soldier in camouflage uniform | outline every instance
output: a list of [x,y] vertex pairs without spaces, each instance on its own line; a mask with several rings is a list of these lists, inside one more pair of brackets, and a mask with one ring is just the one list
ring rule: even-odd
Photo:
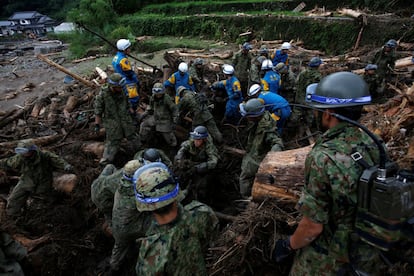
[[107,164],[104,168],[98,177],[92,182],[91,187],[91,197],[92,201],[104,215],[105,221],[109,228],[112,229],[112,210],[114,202],[114,195],[118,187],[119,181],[122,176],[122,170],[117,170],[115,166],[111,164]]
[[283,150],[283,144],[282,140],[278,134],[277,131],[276,121],[272,119],[269,112],[265,110],[265,106],[261,100],[254,98],[244,103],[240,104],[240,114],[248,119],[248,125],[246,130],[248,134],[248,139],[246,149],[246,153],[242,160],[241,173],[239,178],[240,194],[244,197],[250,196],[253,180],[261,162],[265,156],[270,151],[279,151]]
[[365,68],[364,76],[363,77],[368,86],[370,94],[374,100],[382,93],[382,89],[381,85],[382,81],[379,77],[376,71],[378,67],[374,64],[368,64]]
[[153,216],[153,221],[146,233],[145,238],[142,238],[136,268],[136,275],[207,275],[204,257],[211,240],[215,237],[218,229],[218,220],[211,208],[199,202],[194,201],[184,207],[178,202],[181,195],[179,184],[162,163],[152,163],[140,168],[134,175],[136,186],[136,206],[139,212],[150,211]]
[[167,94],[166,95],[164,86],[160,83],[155,83],[152,90],[152,95],[150,98],[149,103],[146,110],[142,116],[142,118],[145,118],[140,127],[140,136],[143,142],[149,142],[151,137],[151,133],[154,131],[158,133],[163,137],[165,142],[173,149],[177,144],[177,140],[174,132],[175,126],[178,120],[178,109],[172,98]]
[[172,168],[172,163],[168,156],[165,153],[165,152],[159,149],[153,148],[149,148],[139,151],[134,155],[134,159],[139,160],[144,166],[148,163],[155,162],[161,162],[168,166],[166,167]]
[[25,276],[20,263],[23,259],[27,257],[27,249],[18,242],[14,240],[11,236],[1,229],[0,230],[0,275],[2,275]]
[[189,70],[189,74],[194,83],[195,91],[199,92],[202,91],[204,86],[208,86],[209,84],[208,80],[205,78],[204,73],[204,60],[201,58],[196,58],[194,62],[190,67]]
[[391,39],[375,54],[371,62],[372,64],[376,64],[378,66],[377,73],[380,79],[385,81],[390,79],[390,75],[393,70],[394,70],[395,66],[396,57],[395,53],[395,49],[397,45],[397,42],[393,39]]
[[179,113],[192,119],[192,127],[194,128],[197,126],[202,125],[206,127],[216,143],[222,144],[222,135],[218,128],[210,111],[208,107],[208,99],[204,93],[196,93],[192,91],[187,89],[183,86],[178,87],[178,92],[180,99],[178,106]]
[[[318,83],[322,77],[322,76],[318,69],[322,63],[322,60],[318,57],[313,57],[308,64],[308,68],[301,72],[299,74],[296,81],[296,90],[295,99],[294,103],[305,105],[306,90],[307,86],[313,83]],[[298,107],[294,107],[293,112],[291,118],[291,122],[299,125],[298,132],[298,137],[303,137],[306,131],[306,128],[311,127],[314,121],[313,119],[314,117],[312,111],[304,108]]]
[[120,74],[114,72],[108,79],[108,86],[103,87],[99,94],[95,97],[95,131],[99,131],[102,121],[106,132],[106,140],[104,152],[100,164],[105,165],[113,162],[115,156],[119,149],[120,144],[123,138],[126,138],[129,142],[131,149],[134,153],[140,146],[140,142],[135,132],[135,128],[134,123],[129,113],[130,105],[128,99],[122,91],[124,80]]
[[17,184],[13,189],[8,199],[6,210],[8,215],[13,216],[18,216],[25,205],[28,197],[33,194],[46,194],[52,190],[53,176],[53,171],[58,170],[72,171],[72,166],[63,159],[51,152],[47,151],[42,151],[35,145],[31,139],[20,141],[15,149],[16,155],[0,160],[0,169],[9,169],[20,170],[21,175]]
[[133,175],[137,169],[147,163],[151,163],[152,161],[140,157],[140,160],[132,160],[126,163],[122,171],[123,172],[121,178],[117,180],[119,184],[113,198],[114,202],[112,212],[112,233],[115,240],[110,261],[110,266],[113,272],[118,271],[122,263],[127,255],[133,254],[133,248],[135,244],[135,240],[144,236],[150,222],[151,217],[148,212],[140,212],[136,209],[135,202],[135,197],[133,183]]
[[245,42],[242,46],[242,48],[240,52],[236,53],[236,54],[233,60],[234,73],[237,78],[240,82],[241,89],[243,97],[246,97],[247,93],[249,76],[249,70],[251,66],[251,62],[254,57],[253,56],[249,51],[252,49],[252,45],[247,42]]
[[[305,164],[305,186],[297,205],[298,209],[303,216],[293,235],[284,240],[277,241],[273,256],[274,260],[281,261],[295,251],[296,253],[290,275],[378,275],[381,267],[377,249],[358,240],[352,232],[356,214],[358,182],[364,168],[352,159],[351,155],[356,152],[360,153],[365,161],[370,165],[379,164],[379,150],[371,138],[357,127],[332,115],[338,114],[353,120],[358,120],[361,115],[362,105],[370,103],[370,97],[367,86],[360,76],[347,72],[337,72],[326,77],[317,85],[316,90],[310,97],[310,105],[325,111],[315,111],[316,118],[326,132],[320,137],[307,157]],[[366,274],[357,274],[354,270],[365,271]],[[339,101],[334,99],[347,99],[347,101]]]
[[[182,143],[181,146],[174,159],[177,170],[177,174],[183,179],[183,183],[187,188],[190,195],[203,202],[210,199],[209,195],[210,189],[209,185],[213,176],[212,170],[216,168],[219,158],[218,151],[209,135],[209,134],[205,126],[197,126],[190,134],[190,139]],[[186,183],[190,181],[190,185]]]
[[288,101],[288,102],[293,103],[295,99],[295,93],[294,88],[295,90],[296,79],[295,75],[289,68],[286,64],[282,63],[278,63],[274,68],[275,71],[280,75],[281,81],[281,85],[280,85],[278,93]]
[[261,84],[261,66],[263,62],[266,58],[265,56],[259,56],[259,57],[253,59],[249,72],[249,82],[248,86],[250,87],[254,84]]

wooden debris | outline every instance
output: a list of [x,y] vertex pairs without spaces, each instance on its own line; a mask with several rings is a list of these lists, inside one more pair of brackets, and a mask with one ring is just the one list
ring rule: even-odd
[[17,234],[13,235],[13,238],[24,246],[27,250],[29,252],[33,251],[39,245],[49,241],[50,240],[50,236],[51,235],[47,234],[36,239],[31,239],[21,234]]
[[304,167],[306,156],[310,152],[312,145],[306,147],[290,150],[278,152],[269,152],[261,163],[255,178],[252,190],[252,196],[254,200],[261,200],[268,197],[272,197],[295,202],[299,198],[300,190],[304,183]]
[[[44,146],[48,144],[52,143],[58,140],[63,136],[61,135],[50,135],[48,136],[39,137],[35,138],[31,138],[31,139],[35,145],[40,146]],[[15,148],[17,145],[21,140],[15,140],[13,141],[0,143],[0,148],[2,149],[11,148]],[[26,139],[21,139],[24,140],[28,140]]]
[[65,107],[63,111],[65,118],[70,118],[70,113],[74,110],[78,103],[78,98],[72,95],[68,98],[68,99],[66,103]]
[[70,194],[78,183],[78,179],[77,175],[73,174],[64,174],[53,178],[53,187],[57,190],[63,192],[67,194]]
[[361,18],[366,15],[365,14],[365,13],[358,11],[346,8],[341,8],[343,9],[338,9],[337,12],[343,15],[348,16],[359,19],[360,18]]
[[246,153],[246,151],[244,150],[239,149],[225,145],[223,147],[223,151],[227,153],[234,154],[232,155],[243,157]]
[[140,42],[144,42],[142,41],[148,40],[153,38],[153,36],[138,36],[140,37],[135,37],[135,41],[139,43]]
[[102,80],[106,80],[108,76],[106,72],[100,68],[99,67],[95,67],[95,69],[99,75]]
[[95,154],[98,158],[102,157],[104,149],[105,146],[103,142],[90,142],[92,143],[87,143],[82,146],[82,151],[87,153],[91,153]]
[[71,72],[62,66],[52,61],[43,55],[42,54],[38,54],[37,57],[38,58],[43,61],[50,65],[55,67],[59,70],[69,75],[75,79],[90,87],[94,88],[97,86],[92,82],[87,80],[76,74]]
[[[395,64],[395,69],[399,69],[401,68],[414,66],[414,63],[412,61],[412,57],[410,56],[411,57],[407,57],[400,59],[398,59]],[[360,69],[354,70],[352,72],[360,75],[364,73],[364,68]]]
[[302,2],[291,11],[293,12],[299,12],[303,10],[306,6],[307,5],[303,2]]
[[[175,51],[179,56],[184,57],[197,58],[195,57],[204,58],[212,58],[227,59],[231,58],[233,56],[233,52],[229,50],[221,54],[217,53],[209,54],[202,54],[196,53],[198,54],[179,52],[181,51]],[[167,53],[171,53],[173,52],[169,52]]]

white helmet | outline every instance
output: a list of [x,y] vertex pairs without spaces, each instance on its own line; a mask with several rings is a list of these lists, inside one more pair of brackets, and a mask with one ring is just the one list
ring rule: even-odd
[[185,62],[181,62],[178,67],[178,70],[183,73],[186,73],[188,70],[188,66]]
[[123,51],[130,47],[131,46],[131,42],[127,39],[120,39],[118,40],[116,45],[118,50]]
[[261,66],[261,70],[269,70],[273,68],[273,64],[271,60],[269,59],[267,59],[263,61]]
[[287,50],[291,49],[291,44],[288,42],[284,42],[281,47],[282,50]]
[[228,75],[232,75],[234,72],[234,67],[232,65],[226,64],[224,65],[223,66],[223,73]]
[[260,92],[261,90],[261,86],[258,84],[253,84],[250,88],[248,92],[248,96],[253,96]]

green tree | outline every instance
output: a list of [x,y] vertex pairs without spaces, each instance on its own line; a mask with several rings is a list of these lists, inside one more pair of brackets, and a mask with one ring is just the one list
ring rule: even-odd
[[78,8],[73,9],[69,12],[68,16],[71,21],[85,25],[96,30],[104,30],[105,26],[114,24],[117,17],[117,15],[113,9],[112,4],[109,0],[81,0]]

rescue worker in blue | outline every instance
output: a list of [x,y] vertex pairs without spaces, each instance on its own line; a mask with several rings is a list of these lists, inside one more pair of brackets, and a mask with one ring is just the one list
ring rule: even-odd
[[262,91],[261,86],[257,84],[255,84],[250,87],[248,94],[249,98],[257,98],[261,100],[265,106],[265,109],[269,112],[271,116],[277,123],[277,130],[280,136],[282,133],[282,131],[287,119],[288,119],[291,114],[291,109],[289,103],[286,99],[279,95],[268,91]]
[[191,77],[188,72],[188,66],[185,62],[181,62],[178,67],[178,71],[172,74],[169,79],[168,79],[164,82],[164,86],[167,87],[172,87],[176,93],[175,98],[175,103],[178,104],[179,102],[179,96],[177,92],[177,91],[180,86],[184,86],[187,90],[195,91],[194,83]]
[[288,54],[288,53],[291,48],[291,44],[287,42],[284,42],[281,47],[281,48],[275,51],[271,57],[273,65],[274,66],[275,66],[279,63],[283,63],[287,65],[287,66],[289,65]]
[[281,84],[281,78],[279,74],[277,72],[273,71],[273,65],[271,60],[267,59],[262,62],[261,70],[265,73],[261,81],[262,90],[264,91],[268,91],[273,93],[278,94],[279,88]]
[[226,107],[223,122],[233,123],[237,125],[241,117],[240,112],[239,114],[238,106],[243,100],[240,83],[238,79],[234,75],[234,67],[226,63],[223,67],[223,72],[226,76],[227,79],[212,84],[211,88],[213,91],[219,89],[225,89],[228,97],[227,98]]
[[131,64],[128,59],[128,55],[131,51],[131,42],[127,39],[119,39],[116,44],[118,51],[114,57],[112,61],[112,65],[114,69],[115,73],[119,73],[123,77],[124,77],[126,81],[123,87],[124,94],[127,95],[132,108],[131,113],[135,115],[139,102],[139,81],[136,73],[132,68]]

